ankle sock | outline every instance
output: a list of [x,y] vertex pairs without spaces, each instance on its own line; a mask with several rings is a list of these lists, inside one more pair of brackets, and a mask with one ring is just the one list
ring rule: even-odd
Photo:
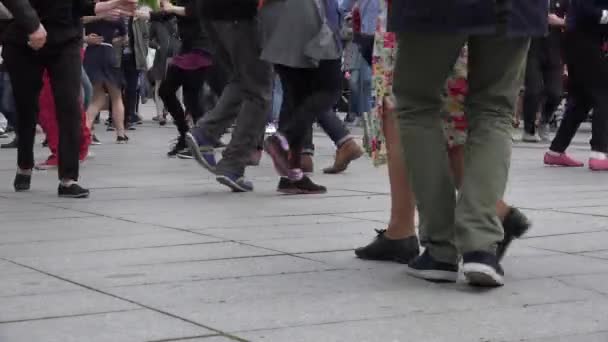
[[302,179],[304,175],[304,174],[302,170],[298,168],[299,169],[290,169],[288,173],[288,176],[289,180],[294,181],[298,181]]
[[17,174],[24,175],[26,175],[31,176],[32,174],[32,170],[30,169],[22,169],[18,168],[17,170]]
[[68,187],[72,185],[73,184],[77,184],[77,182],[73,180],[61,180],[60,183],[61,186]]
[[590,157],[591,159],[604,160],[608,159],[608,155],[607,154],[602,152],[593,151],[590,153]]

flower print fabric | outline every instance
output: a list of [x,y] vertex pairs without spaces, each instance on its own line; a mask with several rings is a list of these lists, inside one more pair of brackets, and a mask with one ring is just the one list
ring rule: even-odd
[[[396,34],[386,31],[387,23],[387,0],[378,0],[380,3],[381,13],[378,19],[375,37],[373,61],[373,92],[374,106],[371,113],[365,116],[365,148],[372,158],[374,165],[378,166],[386,163],[387,154],[385,138],[382,129],[383,115],[391,115],[391,113],[385,113],[385,103],[394,103],[392,89],[397,46]],[[450,147],[464,144],[466,140],[467,125],[464,110],[464,101],[468,92],[467,74],[468,64],[467,66],[468,56],[467,50],[465,46],[456,62],[452,73],[447,80],[445,90],[445,104],[444,108],[445,120],[444,128],[448,145]]]

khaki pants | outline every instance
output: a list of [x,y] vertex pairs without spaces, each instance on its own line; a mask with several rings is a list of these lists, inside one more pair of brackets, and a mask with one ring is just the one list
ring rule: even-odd
[[[496,213],[496,203],[503,197],[507,182],[511,153],[511,121],[518,92],[523,82],[529,39],[492,36],[469,36],[457,34],[443,34],[401,33],[398,38],[399,48],[396,61],[394,91],[397,102],[396,115],[401,137],[404,155],[421,218],[424,224],[421,228],[421,239],[435,260],[455,264],[460,254],[473,251],[495,252],[497,243],[503,239],[503,230]],[[442,125],[443,93],[444,85],[465,43],[469,45],[469,93],[465,103],[465,109],[469,127],[468,138],[465,148],[465,166],[462,186],[457,199],[453,180],[450,170],[446,143]]]

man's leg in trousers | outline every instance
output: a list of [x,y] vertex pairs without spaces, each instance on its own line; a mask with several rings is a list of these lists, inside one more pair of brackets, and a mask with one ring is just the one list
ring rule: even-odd
[[78,44],[74,44],[69,46],[63,47],[53,56],[46,60],[46,65],[50,78],[56,105],[56,112],[59,128],[59,179],[73,180],[77,181],[79,177],[79,149],[81,138],[81,104],[79,95],[81,86],[80,48]]
[[227,88],[231,87],[233,82],[238,82],[239,94],[242,98],[242,105],[238,113],[231,141],[223,152],[223,158],[218,164],[218,169],[231,172],[238,175],[243,173],[245,166],[250,159],[252,151],[260,145],[264,132],[267,114],[270,109],[270,105],[272,94],[272,68],[270,64],[260,59],[261,47],[257,19],[232,23],[223,23],[225,30],[219,34],[230,56],[234,70],[233,80]]
[[525,88],[523,102],[524,131],[529,134],[536,134],[536,124],[537,114],[540,108],[543,94],[543,75],[538,51],[529,51],[525,72]]
[[204,114],[204,106],[202,101],[204,94],[203,90],[206,77],[206,68],[201,68],[196,70],[191,70],[183,73],[183,83],[184,103],[187,110],[192,116],[193,120],[195,122],[202,118]]
[[37,116],[39,109],[38,99],[42,86],[42,81],[43,67],[40,63],[39,57],[34,51],[29,48],[14,47],[9,45],[5,45],[3,53],[4,60],[9,71],[17,115],[16,120],[17,124],[16,129],[16,133],[18,137],[18,166],[22,169],[32,169],[34,166],[34,155],[33,150],[36,131]]
[[523,83],[527,57],[530,42],[529,38],[510,38],[494,36],[478,36],[469,38],[469,94],[466,100],[465,111],[468,121],[468,137],[465,147],[464,176],[456,208],[456,242],[461,253],[480,251],[495,253],[497,244],[504,239],[503,228],[496,211],[496,203],[503,198],[507,182],[510,165],[512,144],[511,124],[518,93]]
[[544,124],[549,123],[562,100],[563,94],[563,65],[550,65],[545,67],[543,71],[545,94],[545,102],[542,114],[542,123]]
[[445,83],[466,41],[466,36],[457,34],[427,34],[403,33],[398,36],[399,46],[408,48],[399,49],[396,58],[394,91],[396,99],[396,116],[401,138],[404,158],[414,193],[416,197],[421,220],[425,222],[420,231],[422,244],[427,247],[432,257],[440,262],[456,264],[458,260],[458,253],[455,246],[454,233],[455,185],[451,175],[446,143],[441,114],[443,106],[442,95]]
[[159,95],[169,113],[173,118],[176,126],[180,135],[184,135],[188,130],[188,125],[186,121],[184,108],[178,98],[177,93],[178,89],[181,88],[185,71],[175,66],[169,66],[165,78],[162,82],[159,89]]
[[345,126],[343,122],[337,115],[333,110],[329,110],[322,113],[317,117],[317,122],[338,148],[345,142],[352,138],[349,131]]
[[218,22],[211,22],[205,25],[210,39],[213,43],[215,55],[214,60],[220,60],[220,67],[227,73],[227,83],[223,89],[216,105],[197,125],[206,137],[213,141],[218,141],[221,137],[234,122],[242,106],[243,97],[241,89],[240,75],[238,74],[235,58],[228,49],[232,42],[233,28],[234,22]]

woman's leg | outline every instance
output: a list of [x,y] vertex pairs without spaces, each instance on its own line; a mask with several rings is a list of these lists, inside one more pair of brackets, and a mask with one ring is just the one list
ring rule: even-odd
[[206,68],[200,68],[200,69],[182,72],[183,85],[184,99],[184,103],[187,110],[191,115],[195,123],[203,117],[204,113],[204,108],[201,99],[204,98],[204,91],[203,91],[206,78]]
[[110,97],[112,105],[112,111],[113,121],[116,132],[117,137],[124,137],[125,135],[124,117],[125,113],[124,103],[123,102],[121,89],[113,85],[106,85],[106,88]]
[[87,110],[87,127],[91,130],[93,130],[93,123],[95,118],[99,113],[105,105],[107,100],[106,95],[105,89],[101,83],[94,83],[93,86],[93,93],[91,102]]

